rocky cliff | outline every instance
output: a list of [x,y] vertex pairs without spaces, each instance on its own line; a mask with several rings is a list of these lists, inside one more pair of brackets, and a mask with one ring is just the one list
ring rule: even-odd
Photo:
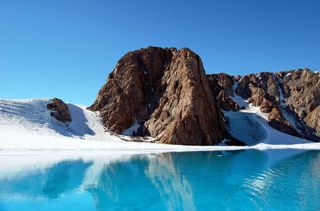
[[239,104],[234,100],[234,96],[238,96],[255,106],[259,106],[261,111],[267,115],[270,126],[285,133],[315,141],[320,141],[319,137],[320,133],[320,74],[307,69],[298,69],[289,71],[276,73],[264,72],[242,76],[232,76],[225,74],[212,74],[207,76],[213,93],[219,107],[226,111],[238,111],[241,109]]
[[190,50],[185,48],[180,50],[173,48],[148,47],[144,49],[130,52],[120,59],[115,68],[109,76],[106,83],[99,92],[96,101],[89,109],[100,112],[104,125],[110,130],[116,133],[137,136],[150,136],[161,143],[193,145],[212,145],[219,144],[223,138],[230,139],[237,144],[242,143],[230,136],[227,130],[227,122],[222,111],[238,111],[245,108],[236,100],[238,99],[259,107],[261,111],[267,115],[270,126],[285,133],[319,142],[320,126],[319,114],[320,110],[319,73],[315,73],[307,69],[273,73],[264,72],[242,76],[233,76],[225,74],[216,74],[206,75],[200,57]]
[[202,62],[199,56],[190,50],[185,48],[180,50],[173,48],[164,48],[151,47],[131,52],[122,57],[108,78],[107,82],[100,91],[95,102],[90,108],[95,111],[100,111],[103,122],[108,129],[120,134],[124,133],[128,134],[128,128],[131,135],[138,136],[150,136],[162,143],[174,144],[197,145],[212,145],[220,143],[225,135],[223,116],[215,101],[203,68]]

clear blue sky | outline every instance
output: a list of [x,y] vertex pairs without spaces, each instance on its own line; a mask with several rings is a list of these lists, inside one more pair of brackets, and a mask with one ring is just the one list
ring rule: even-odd
[[201,56],[207,73],[225,72],[232,74],[244,74],[253,72],[285,70],[306,67],[316,70],[320,70],[320,1],[316,0],[209,0],[205,1],[143,0],[100,0],[0,0],[0,98],[26,98],[59,97],[69,102],[88,105],[93,102],[99,89],[105,82],[107,76],[114,67],[120,57],[129,51],[148,46],[175,47],[189,47]]

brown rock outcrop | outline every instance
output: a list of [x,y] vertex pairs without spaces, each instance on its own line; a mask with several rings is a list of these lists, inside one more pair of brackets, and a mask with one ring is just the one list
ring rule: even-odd
[[252,86],[255,87],[260,88],[264,93],[268,93],[268,94],[276,99],[279,99],[280,97],[279,87],[277,85],[278,83],[273,73],[265,72],[260,72],[262,73],[246,75],[241,78],[236,89],[236,93],[240,96],[245,99],[252,97]]
[[277,108],[277,103],[274,97],[269,94],[270,93],[265,92],[262,88],[258,87],[251,86],[250,88],[251,90],[251,95],[249,99],[248,97],[248,102],[253,104],[255,106],[260,106],[260,110],[264,113],[269,113],[271,112],[273,108]]
[[104,125],[110,130],[119,134],[123,133],[135,136],[150,136],[162,143],[194,145],[209,145],[218,144],[224,137],[237,142],[227,131],[223,114],[220,109],[227,111],[239,111],[241,106],[246,105],[245,100],[255,106],[259,106],[261,111],[267,114],[270,125],[276,129],[286,133],[316,141],[320,141],[319,117],[320,113],[320,86],[319,73],[315,73],[307,69],[302,69],[276,73],[264,72],[242,76],[231,76],[224,73],[205,75],[200,57],[188,49],[184,49],[148,47],[144,49],[130,52],[120,59],[114,70],[109,76],[107,82],[99,92],[96,101],[89,109],[100,112]]
[[[219,105],[223,110],[228,111],[232,110],[237,111],[239,107],[231,98],[235,95],[240,96],[255,106],[259,106],[261,111],[268,114],[269,124],[276,129],[289,134],[309,139],[315,141],[320,141],[319,135],[318,121],[319,109],[315,109],[320,105],[320,74],[306,69],[300,69],[291,71],[274,73],[266,72],[246,75],[241,77],[237,76],[231,76],[224,74],[212,74],[207,76],[209,81],[210,86]],[[291,120],[286,119],[289,115]],[[233,94],[233,88],[235,91]]]
[[215,98],[219,107],[226,111],[236,111],[240,110],[240,106],[230,97],[233,97],[234,95],[233,87],[235,82],[232,76],[222,73],[218,74],[213,74],[207,75],[207,79],[208,79],[211,90],[213,94],[214,100]]
[[285,133],[300,137],[304,137],[296,131],[283,116],[283,115],[280,109],[275,107],[274,107],[268,115],[269,125],[280,131]]
[[49,110],[53,110],[50,112],[50,115],[54,117],[58,120],[65,123],[69,122],[73,121],[72,120],[68,107],[61,99],[55,98],[51,100],[51,103],[47,104],[47,107]]
[[304,118],[312,111],[318,106],[320,105],[320,74],[309,70],[310,69],[300,69],[296,71],[291,71],[286,74],[283,79],[284,95],[286,99],[286,104],[302,119]]
[[229,94],[228,94],[223,90],[221,90],[216,98],[218,104],[220,108],[221,108],[225,111],[238,111],[240,110],[240,106],[233,100],[231,99]]
[[190,50],[185,48],[180,50],[172,48],[165,48],[150,47],[131,52],[122,57],[109,77],[107,82],[100,91],[95,102],[89,109],[100,111],[104,124],[107,128],[117,133],[122,133],[133,125],[137,123],[139,128],[131,135],[137,135],[141,136],[150,135],[162,143],[174,144],[197,145],[211,145],[220,143],[225,133],[223,115],[216,104],[202,65],[200,57]]
[[305,120],[307,126],[315,130],[316,134],[316,135],[320,136],[320,106],[318,106],[308,114],[304,119],[304,122]]

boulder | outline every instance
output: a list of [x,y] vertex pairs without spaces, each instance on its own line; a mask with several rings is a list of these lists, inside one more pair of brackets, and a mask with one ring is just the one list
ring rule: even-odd
[[65,123],[69,122],[73,121],[72,120],[68,107],[61,99],[55,98],[50,100],[51,102],[47,104],[47,107],[49,110],[53,110],[50,112],[50,115],[57,119],[57,120]]

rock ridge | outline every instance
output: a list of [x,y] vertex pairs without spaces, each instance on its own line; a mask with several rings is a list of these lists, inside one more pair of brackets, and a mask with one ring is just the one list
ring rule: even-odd
[[[225,111],[237,112],[250,104],[259,107],[262,113],[266,114],[270,126],[285,133],[314,141],[320,141],[320,85],[319,74],[308,69],[300,69],[273,73],[265,72],[240,76],[234,76],[223,73],[215,74],[206,74],[200,57],[188,48],[177,49],[171,48],[148,47],[127,53],[119,60],[114,69],[109,75],[107,81],[100,90],[95,101],[89,108],[94,111],[99,111],[104,125],[107,129],[119,134],[142,137],[150,136],[160,143],[191,145],[213,145],[220,144],[223,139],[230,139],[232,144],[242,144],[242,142],[232,137],[228,131],[228,119],[223,115]],[[239,104],[239,99],[244,102]]]
[[277,72],[276,73],[268,72],[263,72],[241,76],[233,76],[225,74],[213,74],[207,75],[211,88],[218,103],[221,108],[226,111],[240,111],[240,105],[233,100],[234,96],[238,96],[255,106],[259,106],[261,111],[267,115],[269,121],[269,125],[276,129],[288,134],[300,137],[314,141],[320,141],[320,112],[320,76],[319,72],[314,72],[307,68],[294,70]]

